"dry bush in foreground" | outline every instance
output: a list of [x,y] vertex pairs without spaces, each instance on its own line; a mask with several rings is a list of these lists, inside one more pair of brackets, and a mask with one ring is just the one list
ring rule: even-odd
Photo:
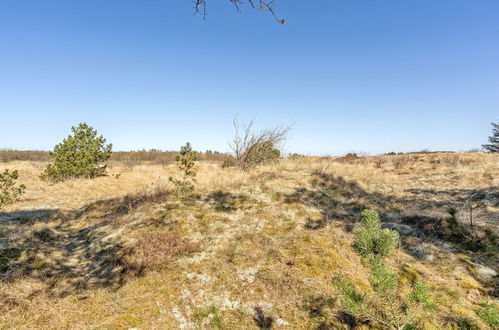
[[229,145],[233,153],[235,164],[243,170],[250,170],[259,165],[270,163],[279,159],[281,153],[280,149],[283,143],[287,140],[288,134],[291,128],[288,126],[284,126],[256,131],[253,127],[253,121],[246,123],[240,123],[236,118],[234,121],[235,135]]
[[160,233],[162,234],[156,234],[150,237],[140,240],[127,250],[120,261],[123,267],[123,273],[124,277],[140,276],[149,271],[159,270],[168,267],[174,259],[176,257],[193,253],[198,251],[198,245],[190,242],[188,239],[170,234]]

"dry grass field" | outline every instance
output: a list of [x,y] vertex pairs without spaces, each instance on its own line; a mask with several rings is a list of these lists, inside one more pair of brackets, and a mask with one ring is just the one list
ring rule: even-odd
[[[28,187],[20,201],[7,205],[0,213],[0,328],[5,329],[219,329],[328,329],[371,328],[368,324],[357,323],[340,313],[336,292],[331,280],[335,274],[347,274],[360,287],[369,290],[367,270],[352,247],[352,228],[358,224],[362,209],[373,208],[379,211],[386,227],[400,231],[402,246],[387,262],[400,274],[400,292],[407,292],[416,277],[423,278],[430,285],[437,309],[416,320],[416,326],[426,329],[458,329],[469,323],[474,328],[491,329],[479,316],[481,304],[498,298],[499,290],[497,273],[499,264],[496,238],[499,222],[499,155],[479,153],[429,153],[347,159],[337,158],[296,157],[246,172],[233,168],[222,168],[218,162],[199,161],[195,196],[179,198],[172,195],[169,177],[177,173],[176,165],[140,163],[127,166],[121,162],[110,162],[107,175],[92,180],[77,179],[55,184],[40,181],[39,175],[47,163],[31,161],[0,162],[0,169],[19,169],[20,181]],[[444,224],[450,207],[458,209],[458,220],[474,234],[470,241],[452,235]],[[475,226],[469,227],[470,218]]]

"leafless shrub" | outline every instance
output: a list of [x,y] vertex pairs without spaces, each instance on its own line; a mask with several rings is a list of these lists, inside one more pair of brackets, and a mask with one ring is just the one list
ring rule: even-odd
[[232,151],[237,166],[244,170],[249,170],[254,168],[259,165],[269,163],[275,161],[280,157],[282,145],[286,141],[290,130],[290,126],[282,126],[258,131],[253,128],[253,121],[246,123],[240,123],[237,118],[233,120],[235,131],[235,135],[228,145]]
[[120,261],[123,268],[123,274],[126,277],[143,275],[145,272],[163,269],[168,267],[176,256],[188,255],[198,251],[198,245],[191,242],[185,238],[170,234],[162,233],[140,240],[131,247],[126,250]]
[[382,167],[387,161],[385,157],[381,156],[377,156],[375,157],[374,158],[374,163],[376,168],[382,168]]
[[395,169],[401,169],[407,165],[410,161],[411,160],[410,156],[406,155],[396,155],[398,156],[393,156],[392,161],[392,163]]
[[[278,18],[274,10],[274,2],[270,0],[269,1],[259,0],[248,0],[247,3],[254,9],[269,12],[274,18],[277,22],[282,24],[286,23],[286,20]],[[204,19],[206,16],[206,6],[207,0],[193,0],[195,13],[198,13],[202,12]],[[238,11],[241,11],[241,4],[243,4],[243,0],[228,0],[235,6]]]

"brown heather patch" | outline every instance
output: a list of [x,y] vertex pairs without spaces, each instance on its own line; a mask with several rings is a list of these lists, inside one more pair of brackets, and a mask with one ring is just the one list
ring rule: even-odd
[[160,233],[140,240],[124,251],[123,255],[119,261],[123,268],[122,272],[125,277],[143,276],[148,271],[160,270],[164,268],[172,267],[172,263],[176,257],[190,255],[200,250],[197,244],[191,243],[188,239],[167,233]]

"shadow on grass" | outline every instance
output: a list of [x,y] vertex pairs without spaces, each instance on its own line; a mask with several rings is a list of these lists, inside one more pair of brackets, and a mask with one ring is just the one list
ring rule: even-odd
[[[365,191],[356,181],[348,181],[342,178],[318,171],[314,173],[311,182],[312,188],[300,187],[286,197],[284,202],[291,203],[300,203],[319,209],[322,215],[319,219],[308,219],[303,227],[312,230],[320,230],[334,221],[345,224],[346,230],[351,230],[359,220],[362,210],[369,208],[377,210],[385,221],[390,222],[390,228],[398,230],[402,236],[432,240],[437,239],[444,242],[450,243],[459,250],[470,253],[479,252],[482,260],[497,267],[497,254],[499,250],[499,241],[496,234],[498,227],[499,213],[492,208],[486,206],[499,206],[499,187],[491,187],[484,189],[456,190],[425,190],[411,189],[404,197]],[[462,220],[452,228],[447,220],[449,216],[448,209],[452,206],[460,211],[469,199],[476,204],[476,212],[480,211],[480,218],[485,220],[476,223],[476,227],[473,232],[469,225]],[[493,224],[488,223],[486,219],[495,219]],[[407,245],[409,240],[403,239]],[[414,244],[419,244],[417,239]],[[491,224],[494,230],[490,229]]]
[[257,327],[261,329],[267,330],[272,329],[274,321],[272,317],[266,315],[261,307],[258,306],[254,308],[254,314],[253,319]]
[[[118,238],[119,231],[123,229],[124,223],[120,218],[146,203],[155,203],[166,200],[167,192],[159,192],[152,195],[142,194],[94,202],[79,209],[70,211],[44,209],[4,213],[0,213],[0,280],[13,282],[25,276],[42,280],[47,284],[48,293],[63,296],[67,293],[99,287],[117,288],[123,284],[120,263],[123,247]],[[140,225],[128,223],[128,230]]]
[[217,191],[207,195],[205,201],[210,204],[218,211],[228,212],[237,210],[245,206],[245,203],[249,202],[250,198],[246,195],[242,194],[235,195],[231,193],[222,191]]
[[310,219],[305,223],[305,228],[315,230],[323,228],[328,225],[333,221],[340,221],[349,226],[359,219],[361,211],[367,208],[374,208],[378,210],[384,210],[388,204],[386,200],[390,197],[377,193],[368,193],[354,181],[348,181],[342,178],[320,172],[316,172],[311,182],[314,189],[301,187],[296,189],[294,193],[286,196],[285,203],[302,203],[316,208],[320,210],[322,215],[321,219]]
[[[461,211],[468,200],[474,202],[481,219],[490,219],[495,220],[491,225],[498,227],[499,212],[490,210],[486,206],[499,206],[499,187],[491,187],[483,189],[457,190],[422,190],[414,189],[406,190],[409,194],[407,198],[374,192],[369,192],[364,189],[355,181],[348,181],[341,177],[337,177],[320,171],[314,173],[311,182],[313,188],[300,187],[286,197],[284,202],[291,203],[301,203],[319,209],[322,215],[321,219],[311,219],[305,224],[305,228],[314,230],[323,228],[333,221],[341,221],[347,226],[359,220],[361,211],[367,208],[376,209],[384,218],[402,222],[404,217],[419,217],[424,225],[425,219],[433,222],[437,218],[443,218],[451,206]],[[483,227],[490,223],[483,222],[476,225]],[[463,227],[468,224],[462,223]]]

